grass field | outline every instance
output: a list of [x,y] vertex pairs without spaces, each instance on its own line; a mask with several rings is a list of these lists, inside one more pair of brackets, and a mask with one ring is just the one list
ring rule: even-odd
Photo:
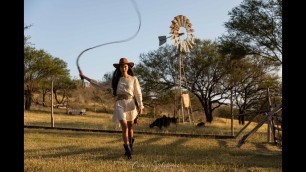
[[[150,129],[149,126],[154,120],[153,118],[139,117],[139,125],[135,126],[135,131],[147,132],[166,133],[182,133],[195,134],[218,135],[231,135],[230,124],[230,119],[220,118],[215,117],[213,123],[205,123],[206,127],[202,128],[197,128],[188,122],[183,123],[185,124],[180,123],[176,125],[172,124],[167,128],[161,130],[156,127]],[[59,109],[54,109],[54,121],[55,127],[70,128],[88,129],[103,130],[114,130],[121,131],[121,128],[115,123],[111,122],[112,114],[96,113],[88,111],[85,116],[75,115],[69,115],[65,114],[65,110]],[[24,125],[42,126],[51,127],[51,121],[50,110],[45,108],[40,108],[29,112],[25,110],[24,117]],[[238,121],[234,119],[234,132],[236,133],[244,126],[238,125]],[[267,128],[264,124],[257,132],[256,134],[265,135]],[[256,126],[256,123],[251,123],[240,136],[249,131]]]
[[[135,134],[135,148],[132,160],[127,160],[123,155],[124,151],[120,133],[87,132],[58,130],[34,129],[24,128],[24,171],[64,171],[91,171],[95,172],[106,171],[213,171],[282,171],[282,154],[281,149],[266,142],[266,126],[263,126],[253,135],[239,148],[236,147],[239,139],[224,139],[192,138],[182,137]],[[75,116],[67,115],[59,111],[55,111],[55,127],[94,129],[121,130],[115,124],[110,122],[111,114],[105,114],[88,112],[86,116]],[[135,131],[168,132],[199,134],[221,134],[226,135],[230,133],[230,120],[220,118],[216,118],[214,122],[201,129],[196,129],[188,123],[176,125],[171,125],[168,129],[159,130],[158,128],[150,129],[148,126],[152,119],[140,118],[140,124],[135,127]],[[41,110],[38,110],[24,113],[24,121],[25,125],[47,126],[50,127],[50,114]],[[241,127],[235,122],[235,132],[238,132]],[[251,124],[250,129],[241,134],[242,135],[257,124]]]

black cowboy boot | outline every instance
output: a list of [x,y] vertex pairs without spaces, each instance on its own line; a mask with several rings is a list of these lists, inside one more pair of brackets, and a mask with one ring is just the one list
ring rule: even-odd
[[125,150],[125,154],[123,155],[127,156],[128,159],[132,159],[131,152],[131,150],[128,144],[123,144]]
[[130,145],[131,153],[133,153],[133,144],[135,140],[136,139],[132,138],[132,143],[128,145]]

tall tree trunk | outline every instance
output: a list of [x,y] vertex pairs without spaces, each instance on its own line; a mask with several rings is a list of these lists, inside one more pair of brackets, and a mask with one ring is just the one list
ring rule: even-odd
[[209,108],[204,108],[206,119],[207,122],[211,123],[213,119],[211,111]]
[[47,89],[42,91],[43,92],[42,95],[43,106],[46,107],[46,98],[45,97],[48,91]]
[[43,94],[42,99],[43,99],[43,103],[42,101],[44,108],[46,106],[45,101],[45,95],[47,94]]
[[66,90],[64,90],[61,100],[59,100],[57,92],[57,89],[54,89],[53,94],[54,92],[54,97],[56,101],[57,104],[63,104],[66,97]]
[[[244,119],[245,115],[240,115],[238,116],[239,126],[240,124],[244,125],[245,124],[245,120]],[[243,114],[244,112],[244,110],[239,110],[239,114]]]
[[208,103],[205,101],[206,102],[201,101],[202,106],[203,106],[206,118],[206,121],[210,123],[212,122],[213,118],[211,108],[210,108]]
[[25,102],[25,110],[30,110],[31,105],[32,101],[32,99],[31,94],[32,96],[31,92],[31,88],[30,90],[29,86],[27,86],[27,90],[25,92],[26,99]]

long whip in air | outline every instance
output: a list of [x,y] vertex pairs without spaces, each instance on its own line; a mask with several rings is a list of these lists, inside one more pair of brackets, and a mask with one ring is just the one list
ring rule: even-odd
[[[102,44],[89,48],[88,48],[81,52],[77,58],[76,62],[79,73],[81,73],[81,69],[79,65],[79,60],[82,54],[87,51],[91,49],[92,49],[102,46],[110,44],[125,42],[129,41],[136,37],[139,32],[141,25],[141,16],[139,11],[137,5],[134,0],[131,0],[136,11],[138,16],[139,21],[139,25],[138,29],[135,34],[130,37],[126,39],[117,41],[110,42]],[[82,79],[83,86],[84,84],[84,78],[80,78]]]

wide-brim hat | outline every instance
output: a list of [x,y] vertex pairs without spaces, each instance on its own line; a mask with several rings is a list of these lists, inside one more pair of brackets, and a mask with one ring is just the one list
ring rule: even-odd
[[127,58],[121,58],[119,61],[119,63],[115,63],[112,65],[116,68],[117,68],[122,64],[127,64],[131,69],[134,65],[134,63],[133,62],[129,62]]

